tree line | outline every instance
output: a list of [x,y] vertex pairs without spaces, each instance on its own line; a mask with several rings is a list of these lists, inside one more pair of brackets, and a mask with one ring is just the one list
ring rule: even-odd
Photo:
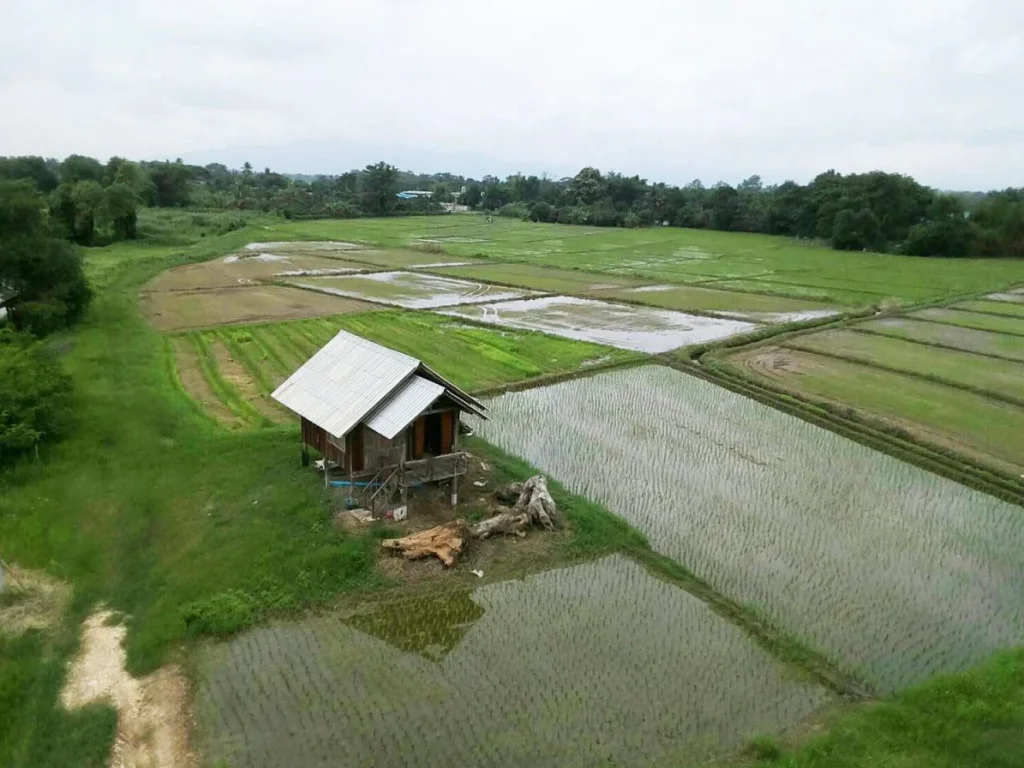
[[[806,185],[792,181],[766,186],[756,174],[735,186],[720,182],[708,187],[698,180],[680,187],[586,167],[574,176],[558,179],[517,174],[502,180],[489,175],[479,180],[454,174],[413,174],[382,162],[337,175],[301,176],[254,170],[248,162],[238,171],[222,164],[190,165],[180,160],[136,163],[115,157],[105,163],[75,154],[62,161],[31,157],[0,158],[0,179],[30,179],[46,197],[55,221],[66,238],[85,245],[137,236],[137,207],[142,206],[261,211],[293,218],[341,218],[442,213],[442,204],[456,200],[470,208],[534,221],[621,227],[670,226],[782,235],[825,242],[836,249],[886,251],[925,256],[966,257],[1024,257],[1024,188],[980,193],[946,193],[921,185],[909,176],[878,171],[860,174],[821,173]],[[403,200],[395,193],[410,189],[431,191],[432,196]]]
[[820,241],[840,250],[864,250],[947,257],[1024,257],[1024,188],[985,193],[945,193],[921,185],[909,176],[882,172],[843,175],[832,170],[821,174],[805,185],[790,181],[777,185],[764,185],[759,176],[752,176],[735,187],[721,182],[707,188],[698,180],[678,187],[587,167],[573,177],[557,180],[534,176],[513,175],[503,181],[493,177],[469,183],[462,201],[475,208],[535,221],[601,226],[638,227],[657,225],[782,235]]

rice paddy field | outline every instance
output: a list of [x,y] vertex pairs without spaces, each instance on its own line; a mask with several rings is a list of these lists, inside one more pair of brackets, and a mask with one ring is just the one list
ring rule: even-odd
[[756,330],[759,326],[750,322],[643,307],[638,307],[570,296],[556,296],[453,307],[443,310],[444,314],[498,326],[534,330],[566,338],[605,344],[623,349],[649,353],[662,353],[684,346],[726,338]]
[[177,334],[169,339],[179,383],[203,412],[226,427],[263,427],[295,420],[270,398],[270,393],[335,334],[343,329],[416,357],[467,390],[487,389],[545,375],[582,371],[593,366],[627,361],[635,357],[632,353],[598,345],[570,341],[522,330],[495,331],[436,314],[384,310],[376,312],[316,318],[300,321],[214,328]]
[[[362,220],[283,223],[272,228],[278,234],[296,237],[372,243],[385,248],[406,248],[427,242],[443,250],[449,260],[481,258],[492,262],[511,263],[620,276],[648,283],[698,284],[719,289],[789,297],[850,307],[876,304],[887,297],[908,304],[960,295],[1003,291],[1011,285],[1024,283],[1024,269],[1012,260],[943,260],[858,252],[838,252],[824,247],[774,236],[665,228],[631,230],[538,224],[499,218],[488,224],[480,215],[394,220]],[[558,288],[546,289],[535,285],[535,289],[568,292]],[[495,282],[510,282],[496,277]]]
[[413,309],[425,309],[451,305],[513,299],[528,295],[525,291],[483,283],[476,283],[423,273],[395,271],[340,277],[313,277],[289,282],[298,287],[329,294]]
[[197,702],[202,750],[208,761],[250,766],[327,765],[394,766],[398,765],[535,766],[597,765],[692,765],[735,749],[753,736],[790,727],[832,701],[829,692],[795,676],[699,599],[654,577],[626,557],[618,556],[442,596],[333,611],[330,615],[256,629],[202,652]]
[[654,548],[690,568],[723,594],[766,615],[783,629],[806,640],[883,692],[894,692],[938,673],[964,670],[994,650],[1018,643],[1024,632],[1024,519],[1019,508],[954,483],[696,378],[665,367],[647,366],[500,396],[490,402],[491,420],[477,425],[482,437],[524,458],[580,494],[600,502],[647,534]]
[[952,308],[931,308],[898,317],[872,319],[836,329],[805,333],[724,355],[725,363],[751,376],[800,395],[851,408],[868,417],[900,429],[916,437],[1013,476],[1024,475],[1024,315],[988,311],[990,307],[1017,307],[1017,303],[994,300],[978,300],[957,304]]

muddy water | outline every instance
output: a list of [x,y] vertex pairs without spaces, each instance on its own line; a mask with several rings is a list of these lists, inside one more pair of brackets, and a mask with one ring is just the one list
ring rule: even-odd
[[489,301],[530,295],[527,291],[471,282],[412,272],[395,271],[338,278],[324,278],[308,280],[296,284],[302,287],[341,296],[363,299],[411,309],[425,309],[463,303]]
[[665,352],[682,346],[720,339],[754,330],[759,326],[749,322],[692,315],[681,312],[605,302],[568,296],[557,296],[512,301],[446,310],[445,314],[470,318],[495,325],[541,331],[572,339],[608,344],[619,348],[650,353]]
[[490,766],[691,765],[734,748],[756,734],[778,732],[830,702],[824,690],[794,678],[737,629],[687,593],[654,578],[630,560],[616,556],[519,580],[488,584],[468,593],[346,616],[342,613],[249,631],[229,643],[207,647],[200,661],[197,703],[204,761],[250,766],[331,765],[372,766]]
[[1018,645],[1024,635],[1024,516],[1021,509],[899,461],[693,377],[662,367],[650,366],[502,396],[490,402],[490,421],[477,425],[480,435],[558,478],[572,490],[601,502],[648,534],[653,545],[740,602],[756,606],[790,632],[805,639],[885,691],[894,691],[940,672],[962,670],[1000,647]]

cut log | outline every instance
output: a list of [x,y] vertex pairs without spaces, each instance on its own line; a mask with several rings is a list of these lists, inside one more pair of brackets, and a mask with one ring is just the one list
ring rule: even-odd
[[[506,534],[525,535],[525,529],[532,524],[540,526],[550,531],[555,530],[557,517],[557,507],[547,488],[546,481],[542,475],[532,477],[519,487],[515,505],[512,509],[480,522],[471,528],[470,533],[474,538],[484,539],[499,533]],[[513,484],[509,489],[519,484]]]
[[525,508],[532,522],[543,526],[546,530],[553,531],[555,527],[555,518],[557,507],[547,488],[546,479],[541,475],[537,475],[528,479],[524,484],[519,498],[514,509]]
[[399,552],[407,559],[416,559],[433,555],[439,558],[446,567],[453,565],[456,555],[462,551],[464,543],[464,529],[461,522],[457,521],[399,538],[382,540],[382,547],[389,550]]
[[485,539],[497,534],[514,534],[520,536],[526,535],[523,529],[529,525],[530,521],[529,515],[525,512],[519,513],[510,511],[501,513],[478,523],[472,527],[470,532],[473,537],[479,539]]

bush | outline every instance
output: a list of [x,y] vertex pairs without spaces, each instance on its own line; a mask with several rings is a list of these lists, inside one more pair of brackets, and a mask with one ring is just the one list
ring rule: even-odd
[[70,414],[71,383],[52,356],[42,345],[26,334],[20,334],[9,328],[0,328],[0,466],[5,466],[44,443],[57,438],[62,432]]
[[496,212],[499,216],[523,219],[529,218],[529,211],[525,203],[509,203],[500,207]]
[[531,205],[529,211],[529,217],[531,221],[545,223],[554,221],[555,217],[555,211],[549,203],[542,201],[538,201]]
[[255,617],[253,599],[246,593],[239,590],[229,590],[189,604],[182,608],[182,615],[188,633],[198,635],[227,635],[232,634],[252,624]]

